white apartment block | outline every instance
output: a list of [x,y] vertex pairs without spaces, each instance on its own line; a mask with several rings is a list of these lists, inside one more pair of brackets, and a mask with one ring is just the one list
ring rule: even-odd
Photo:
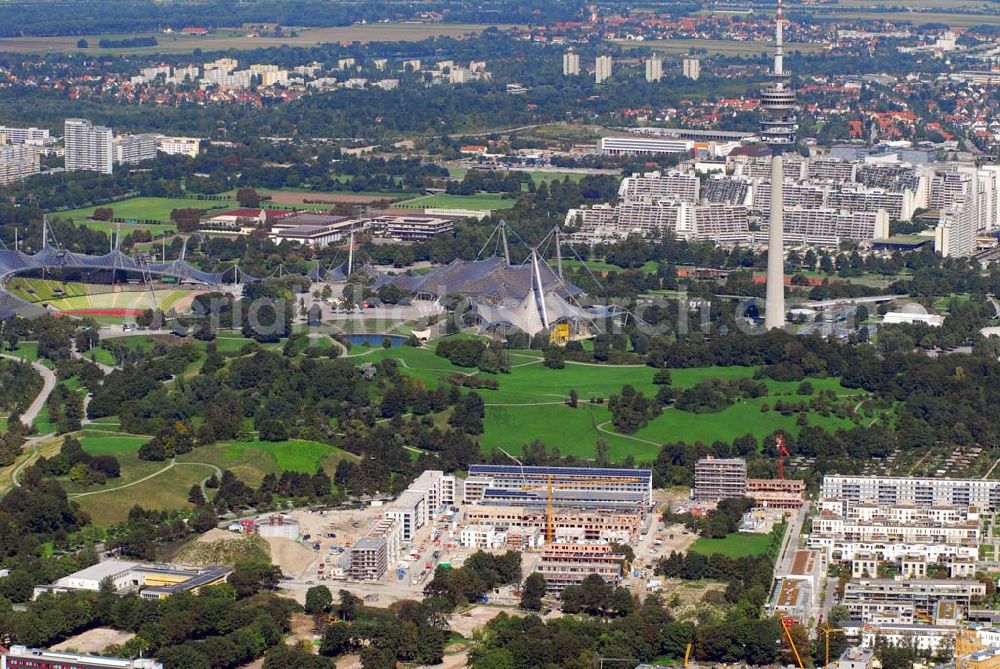
[[966,257],[975,254],[977,250],[977,239],[979,228],[979,220],[978,209],[975,195],[968,194],[964,203],[949,206],[941,210],[938,224],[935,229],[935,251],[945,257]]
[[595,64],[595,83],[600,84],[611,78],[613,69],[613,60],[611,56],[605,55],[597,57]]
[[693,57],[684,57],[682,60],[682,73],[684,77],[694,80],[698,80],[700,77],[700,59]]
[[460,534],[460,543],[463,547],[476,548],[486,550],[490,550],[501,547],[506,543],[507,537],[506,529],[498,529],[495,525],[475,524],[471,524],[463,527]]
[[884,209],[893,220],[910,220],[916,208],[920,205],[915,193],[909,190],[899,191],[890,191],[880,188],[867,188],[860,186],[847,186],[831,191],[827,199],[828,206],[836,208],[858,211],[867,211]]
[[[792,207],[815,208],[825,207],[830,188],[820,185],[794,181],[786,179],[783,185],[783,202],[786,211]],[[752,204],[752,209],[760,213],[763,219],[769,219],[771,186],[769,182],[759,181],[753,185]]]
[[194,158],[200,153],[201,138],[183,137],[175,137],[160,135],[156,135],[156,150],[169,155],[184,155]]
[[453,475],[447,475],[437,470],[429,470],[422,473],[386,510],[385,516],[399,522],[401,540],[405,542],[412,541],[416,532],[435,516],[441,506],[454,504],[462,499],[461,482]]
[[0,145],[7,144],[11,144],[15,145],[26,144],[40,145],[50,142],[50,134],[48,129],[40,129],[35,127],[25,128],[16,128],[0,126]]
[[23,144],[4,145],[0,144],[0,186],[23,180],[40,172],[40,155],[36,145]]
[[805,177],[809,179],[830,180],[840,182],[856,181],[857,168],[858,164],[850,161],[845,161],[832,158],[814,158],[806,161],[806,172]]
[[946,579],[918,579],[902,580],[873,578],[852,580],[846,583],[842,603],[854,617],[866,623],[878,617],[887,617],[900,622],[912,622],[921,616],[934,617],[938,612],[938,607],[942,602],[949,603],[966,612],[972,604],[982,601],[986,595],[986,586],[978,580]]
[[571,51],[563,54],[563,76],[578,76],[580,73],[580,55]]
[[[870,211],[856,211],[840,210],[823,207],[812,208],[797,206],[784,209],[784,244],[789,245],[799,245],[804,244],[837,248],[843,240],[868,240],[888,237],[890,219],[886,210]],[[765,220],[760,233],[765,236],[769,226]]]
[[663,64],[662,59],[659,55],[654,53],[645,63],[645,78],[647,82],[659,82],[663,77]]
[[222,69],[206,69],[203,79],[203,83],[217,86],[222,89],[231,89],[238,90],[251,88],[252,80],[252,74],[250,70],[234,71],[230,71]]
[[114,159],[115,164],[136,164],[156,158],[157,148],[156,135],[148,134],[140,134],[138,135],[126,135],[115,137],[113,141]]
[[417,72],[421,70],[421,66],[422,64],[420,59],[411,59],[402,61],[400,66],[403,71],[408,69],[413,72]]
[[808,545],[812,548],[823,550],[830,561],[848,561],[872,559],[882,562],[905,562],[910,554],[919,554],[928,563],[948,563],[976,558],[980,540],[979,513],[975,507],[942,505],[933,507],[898,504],[885,505],[869,501],[854,501],[838,498],[823,498],[818,504],[819,512],[814,519]]
[[109,174],[113,173],[114,154],[112,129],[104,126],[94,126],[89,120],[81,119],[66,119],[64,131],[65,153],[65,167],[67,171],[85,170]]
[[172,69],[170,65],[162,64],[160,65],[151,67],[143,68],[140,71],[143,77],[151,81],[162,75],[165,78],[170,77],[172,73]]
[[619,198],[630,200],[641,199],[662,199],[666,198],[697,202],[699,197],[700,179],[696,174],[671,171],[664,174],[658,171],[641,174],[635,174],[622,180],[618,192]]
[[868,501],[887,506],[910,505],[921,507],[964,507],[975,506],[981,512],[1000,512],[1000,480],[902,477],[859,476],[849,475],[826,475],[823,479],[820,494],[821,498],[838,498],[853,502]]

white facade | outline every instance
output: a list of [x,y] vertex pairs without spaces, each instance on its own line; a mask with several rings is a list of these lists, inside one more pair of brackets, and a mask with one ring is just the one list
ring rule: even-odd
[[50,134],[48,129],[40,129],[35,127],[25,128],[16,128],[0,126],[0,145],[7,144],[44,144],[50,141]]
[[611,56],[605,55],[597,57],[595,64],[595,83],[600,84],[611,78],[613,69],[613,60]]
[[684,77],[694,80],[698,80],[700,77],[700,61],[698,58],[690,57],[684,57],[682,60],[682,73]]
[[160,135],[156,136],[156,150],[169,155],[185,155],[193,158],[199,154],[200,150],[201,139],[190,137],[175,137]]
[[94,126],[89,120],[81,119],[66,119],[64,133],[65,151],[65,167],[67,171],[85,170],[109,174],[113,173],[114,154],[112,129],[104,126]]
[[460,542],[463,547],[476,548],[487,550],[491,550],[503,546],[506,542],[507,533],[504,531],[499,531],[495,526],[491,525],[474,524],[463,527],[460,536]]
[[922,507],[944,506],[957,507],[976,505],[980,512],[1000,511],[1000,480],[902,477],[857,476],[849,475],[825,475],[821,488],[821,497],[840,498],[850,501],[875,501],[884,505],[912,505]]
[[657,54],[654,53],[645,63],[645,78],[647,82],[659,82],[663,76],[663,65],[661,57]]
[[673,171],[665,173],[655,171],[642,174],[634,174],[623,179],[620,185],[618,193],[621,199],[654,199],[673,198],[696,202],[699,196],[700,179],[696,174]]
[[563,76],[578,76],[580,73],[580,55],[571,51],[563,54]]
[[429,470],[422,473],[389,507],[385,513],[386,517],[394,519],[399,523],[401,540],[407,542],[412,540],[416,532],[437,514],[439,507],[456,504],[462,497],[461,482],[453,475],[447,475],[437,470]]
[[607,155],[648,155],[686,153],[690,152],[694,147],[695,141],[682,139],[633,137],[603,137],[600,142],[600,153]]
[[156,158],[157,150],[156,146],[157,142],[155,134],[141,134],[139,135],[127,135],[115,137],[113,143],[115,164],[136,164]]
[[22,144],[4,145],[0,144],[0,186],[20,181],[40,172],[40,155],[37,147],[30,144]]

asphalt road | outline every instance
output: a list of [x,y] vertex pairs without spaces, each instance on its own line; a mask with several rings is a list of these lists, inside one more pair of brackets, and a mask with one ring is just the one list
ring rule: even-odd
[[[29,427],[32,426],[46,402],[49,396],[54,389],[57,381],[55,372],[37,361],[30,364],[43,377],[43,387],[41,391],[29,407],[21,416],[21,422]],[[0,357],[21,361],[22,358],[7,354],[0,354]]]

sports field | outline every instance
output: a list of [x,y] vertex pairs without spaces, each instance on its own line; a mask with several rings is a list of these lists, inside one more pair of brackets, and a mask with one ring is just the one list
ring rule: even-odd
[[[531,177],[537,186],[543,182],[562,181],[568,177],[571,181],[578,182],[586,176],[592,176],[597,172],[571,171],[567,171],[521,170],[514,169],[513,171],[518,171],[527,172]],[[459,167],[448,167],[449,178],[455,180],[462,180],[471,168]]]
[[[98,207],[112,208],[114,218],[121,218],[127,221],[157,221],[166,225],[160,226],[150,226],[151,231],[158,232],[165,230],[174,231],[175,227],[169,218],[172,209],[193,208],[208,210],[216,209],[221,211],[240,207],[236,200],[220,200],[216,201],[180,198],[146,197],[136,197],[96,206],[50,213],[53,218],[73,219],[77,223],[84,223],[89,227],[105,231],[118,229],[116,223],[89,220],[89,218]],[[135,228],[134,224],[122,224],[122,230],[127,233],[128,229]]]
[[188,308],[194,297],[200,293],[194,290],[166,289],[164,290],[144,291],[111,292],[47,300],[46,304],[65,313],[84,315],[88,312],[113,311],[141,311],[154,306],[163,310],[174,308],[180,312]]
[[56,299],[71,297],[85,296],[89,290],[85,284],[46,279],[19,277],[13,277],[6,285],[7,290],[18,297],[29,302],[44,302]]
[[[642,48],[665,53],[686,54],[693,50],[707,50],[709,55],[737,56],[754,56],[772,52],[774,47],[768,42],[737,41],[729,40],[699,39],[681,39],[644,40],[640,42],[629,40],[609,40],[612,44],[629,49]],[[785,52],[819,53],[824,50],[823,44],[804,43],[790,43],[785,45]]]
[[[774,411],[761,413],[761,404],[773,405],[779,398],[789,403],[810,399],[796,395],[798,383],[766,381],[770,394],[764,398],[739,402],[717,413],[696,414],[669,408],[634,436],[616,433],[605,401],[627,384],[649,396],[655,395],[658,387],[652,382],[655,370],[646,366],[609,366],[568,362],[563,370],[545,368],[537,351],[511,351],[512,373],[495,376],[500,385],[499,390],[479,390],[486,405],[483,437],[479,441],[484,452],[499,447],[515,452],[537,438],[550,447],[558,447],[561,454],[592,458],[599,438],[608,442],[611,457],[619,461],[630,455],[641,461],[655,458],[661,444],[672,441],[712,443],[717,440],[729,441],[748,433],[761,438],[779,429],[795,434],[800,430],[795,414],[784,416]],[[406,374],[421,379],[430,387],[453,373],[470,373],[475,371],[456,367],[429,349],[415,349],[405,346],[388,350],[376,349],[367,354],[352,358],[357,363],[384,358],[398,359]],[[755,369],[743,367],[709,367],[670,370],[674,388],[687,388],[707,379],[751,378]],[[839,387],[837,379],[810,379],[814,394],[829,388],[852,403],[865,394]],[[831,429],[853,426],[852,421],[810,412],[807,423]],[[571,390],[576,390],[579,398],[579,408],[573,409],[564,404]]]
[[[21,53],[51,53],[64,52],[98,54],[105,53],[120,55],[131,54],[169,54],[192,53],[196,48],[204,52],[230,50],[251,50],[282,46],[309,47],[327,43],[371,42],[376,41],[418,41],[437,36],[457,36],[480,32],[490,26],[481,24],[436,23],[430,24],[407,23],[403,24],[377,24],[322,28],[288,28],[294,35],[286,37],[249,37],[239,31],[223,30],[201,37],[176,34],[169,35],[144,33],[73,36],[0,38],[0,50]],[[102,38],[118,40],[151,35],[159,42],[156,46],[115,49],[102,49],[97,45]],[[86,49],[78,49],[77,44],[81,37],[91,45]],[[511,27],[506,25],[496,25],[502,30]]]
[[480,194],[464,196],[441,194],[434,194],[403,201],[394,206],[405,208],[441,208],[487,210],[509,209],[516,204],[516,200],[493,195],[484,195]]

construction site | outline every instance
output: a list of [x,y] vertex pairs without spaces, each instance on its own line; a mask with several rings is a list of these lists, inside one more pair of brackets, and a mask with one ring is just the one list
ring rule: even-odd
[[[640,591],[658,588],[651,574],[654,561],[674,550],[685,550],[696,538],[681,526],[664,528],[657,513],[666,493],[653,493],[651,470],[472,465],[465,479],[438,471],[426,471],[394,500],[354,510],[301,510],[232,522],[228,531],[214,530],[205,540],[221,540],[220,535],[257,535],[269,545],[272,560],[286,575],[281,587],[301,601],[310,586],[320,584],[351,590],[372,604],[385,605],[402,599],[418,597],[436,569],[462,566],[466,558],[479,550],[499,553],[511,550],[521,551],[524,574],[542,572],[553,595],[595,573],[611,584],[623,584]],[[488,594],[490,602],[504,604],[517,602],[513,590]],[[630,545],[637,556],[628,572],[618,545]]]

